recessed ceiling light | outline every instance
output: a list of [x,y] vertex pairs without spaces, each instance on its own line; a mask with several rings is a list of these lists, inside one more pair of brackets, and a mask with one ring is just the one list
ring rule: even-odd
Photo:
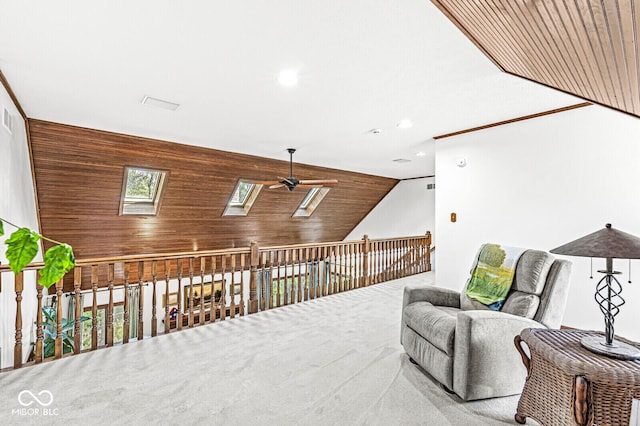
[[170,102],[148,96],[144,96],[141,102],[142,104],[168,110],[175,111],[180,105],[176,103]]
[[426,156],[426,153],[421,151],[415,154],[417,155],[415,156],[422,157]]
[[281,85],[290,87],[298,84],[298,74],[297,70],[291,69],[284,69],[280,71],[278,77],[278,81]]
[[397,123],[397,127],[401,129],[407,129],[412,127],[413,125],[412,121],[408,119],[403,119]]
[[401,158],[396,159],[392,160],[393,162],[400,163],[407,163],[412,161],[409,159]]
[[369,130],[369,133],[376,134],[380,134],[382,133],[382,129],[378,128],[374,128],[374,129]]

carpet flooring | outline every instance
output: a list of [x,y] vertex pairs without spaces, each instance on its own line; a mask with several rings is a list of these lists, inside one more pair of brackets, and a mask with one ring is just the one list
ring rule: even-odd
[[435,381],[410,362],[399,343],[400,317],[403,286],[409,283],[433,283],[434,273],[426,273],[303,303],[101,350],[0,374],[0,425],[40,424],[89,425],[111,424],[306,425],[489,425],[512,424],[518,396],[465,403],[441,390]]

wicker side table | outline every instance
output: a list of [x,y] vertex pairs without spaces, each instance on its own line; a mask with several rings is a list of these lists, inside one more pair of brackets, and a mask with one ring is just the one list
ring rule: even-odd
[[[514,339],[516,346],[522,356],[528,374],[515,417],[517,423],[525,423],[527,417],[533,418],[544,425],[628,425],[633,398],[640,399],[640,360],[632,361],[610,358],[596,354],[585,349],[580,345],[580,339],[585,335],[592,335],[597,332],[577,330],[526,329]],[[530,357],[523,350],[522,341],[529,347]],[[627,343],[640,347],[640,344],[619,338]]]

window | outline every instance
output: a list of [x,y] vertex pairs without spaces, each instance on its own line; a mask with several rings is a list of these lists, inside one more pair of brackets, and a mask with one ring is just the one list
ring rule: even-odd
[[321,187],[316,187],[309,190],[309,191],[295,212],[294,211],[293,217],[310,217],[321,202],[327,194],[331,188]]
[[[113,314],[114,344],[123,342],[124,320],[124,303],[115,303]],[[86,350],[91,349],[92,319],[92,307],[85,307],[82,315],[91,319],[82,322],[81,327],[82,345],[81,349]],[[97,331],[98,339],[97,346],[106,346],[106,331],[107,321],[106,321],[108,305],[99,305],[97,308]]]
[[257,184],[246,181],[239,180],[233,192],[225,210],[222,216],[246,216],[249,212],[263,186],[262,184]]
[[120,215],[156,215],[158,210],[167,175],[166,171],[126,166],[124,172],[123,185],[120,208]]

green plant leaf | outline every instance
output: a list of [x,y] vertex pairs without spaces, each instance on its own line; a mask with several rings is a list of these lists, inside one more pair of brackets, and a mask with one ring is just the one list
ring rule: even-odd
[[44,341],[44,357],[47,358],[55,355],[55,342],[53,339],[49,339]]
[[40,235],[26,228],[21,228],[11,234],[10,238],[5,241],[8,247],[6,252],[6,256],[9,262],[9,266],[15,274],[19,273],[33,260],[39,250],[38,243]]
[[75,266],[75,260],[71,246],[67,244],[61,244],[48,249],[44,257],[45,267],[40,270],[40,277],[38,283],[48,288],[59,280]]
[[3,236],[4,234],[3,223],[4,223],[1,219],[0,222],[0,236]]
[[56,309],[52,307],[48,306],[44,306],[43,308],[42,306],[42,311],[45,316],[45,322],[44,320],[45,325],[47,325],[51,324],[55,325],[56,321]]

